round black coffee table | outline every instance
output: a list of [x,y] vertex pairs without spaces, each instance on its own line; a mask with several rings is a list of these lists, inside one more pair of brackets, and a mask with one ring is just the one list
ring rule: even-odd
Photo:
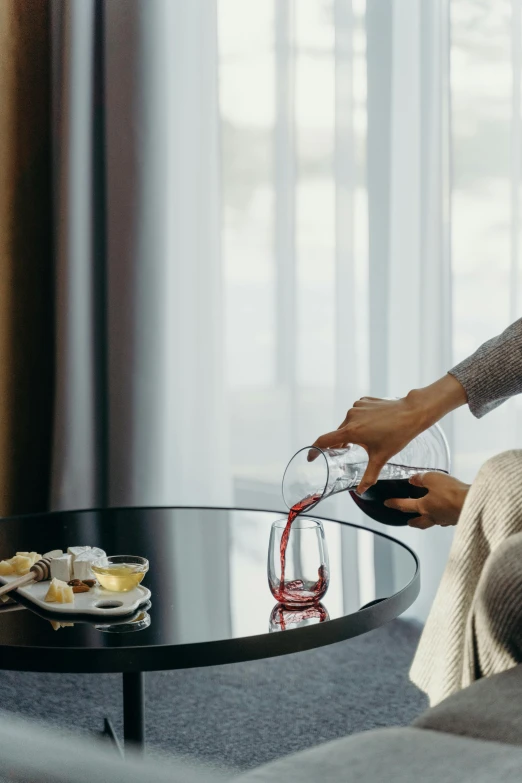
[[[37,614],[32,610],[4,607],[0,615],[0,665],[2,669],[49,672],[123,673],[124,740],[144,745],[144,672],[197,667],[257,659],[297,652],[341,641],[375,629],[404,612],[418,596],[420,584],[419,563],[413,551],[393,538],[356,526],[322,518],[330,555],[331,584],[318,611],[304,616],[273,609],[275,602],[268,588],[266,569],[269,535],[272,522],[284,516],[277,512],[216,508],[116,508],[29,515],[0,519],[0,559],[12,556],[17,551],[44,551],[76,545],[100,546],[109,554],[138,554],[148,558],[151,567],[143,583],[152,591],[151,605],[123,624],[103,628],[83,621],[55,630],[48,616]],[[107,718],[105,729],[117,743],[111,724]]]

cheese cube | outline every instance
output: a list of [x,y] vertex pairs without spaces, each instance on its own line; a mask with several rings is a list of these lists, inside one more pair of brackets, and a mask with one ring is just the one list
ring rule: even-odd
[[74,578],[82,580],[95,578],[92,568],[92,563],[100,556],[91,552],[87,552],[75,558],[73,566]]
[[11,563],[17,575],[24,575],[28,573],[33,563],[32,559],[30,557],[22,555],[17,555],[11,559]]
[[77,557],[88,554],[96,555],[96,558],[105,556],[106,553],[101,549],[96,547],[84,546],[76,546],[74,547],[69,547],[67,551],[71,554],[73,558],[73,562]]
[[43,557],[51,559],[60,557],[64,554],[62,550],[56,549],[57,550],[52,550],[44,554]]
[[72,588],[62,581],[55,578],[53,578],[51,582],[47,593],[44,600],[47,602],[66,603],[74,603],[74,596]]
[[72,557],[69,553],[58,557],[51,559],[51,578],[60,580],[66,583],[72,579]]
[[89,546],[74,546],[68,548],[67,553],[72,556],[73,562],[79,556],[87,552],[91,549]]
[[0,563],[0,576],[5,576],[14,574],[15,570],[13,564],[6,560],[2,560]]

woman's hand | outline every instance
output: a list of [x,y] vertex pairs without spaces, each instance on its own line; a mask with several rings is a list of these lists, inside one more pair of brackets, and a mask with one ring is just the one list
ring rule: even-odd
[[[367,451],[369,459],[367,468],[357,491],[362,494],[377,481],[380,472],[386,463],[415,437],[437,421],[448,412],[466,403],[466,394],[461,384],[452,376],[448,374],[430,386],[411,391],[405,398],[394,400],[365,397],[354,403],[339,428],[318,438],[313,445],[322,449],[346,447],[350,443],[360,445]],[[315,459],[312,452],[308,459]]]
[[429,491],[424,497],[417,499],[408,498],[404,499],[397,498],[384,501],[384,506],[404,512],[419,514],[407,523],[412,527],[426,529],[435,525],[446,526],[455,525],[458,521],[462,508],[470,486],[447,474],[436,472],[426,472],[412,476],[409,483],[415,486],[425,488]]

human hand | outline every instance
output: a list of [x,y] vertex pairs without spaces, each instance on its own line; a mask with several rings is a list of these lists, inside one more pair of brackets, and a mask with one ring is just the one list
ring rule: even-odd
[[368,452],[369,462],[357,491],[361,495],[376,482],[384,465],[424,429],[415,408],[407,398],[392,400],[369,397],[364,397],[354,403],[339,428],[335,431],[319,437],[313,445],[323,449],[328,448],[344,448],[350,444],[358,444]]
[[[368,465],[357,491],[362,495],[376,482],[384,465],[414,438],[445,415],[466,402],[466,394],[461,384],[452,376],[448,374],[430,386],[411,391],[406,397],[399,399],[383,399],[371,397],[363,397],[354,404],[337,430],[321,436],[312,445],[322,449],[343,448],[351,444],[361,445],[368,454]],[[315,457],[312,451],[308,457],[311,462]]]
[[411,527],[426,529],[435,525],[446,526],[455,525],[458,521],[462,508],[470,486],[447,474],[433,471],[413,475],[408,482],[417,487],[421,487],[428,490],[427,494],[418,499],[408,498],[396,498],[387,500],[383,503],[386,507],[409,513],[415,513],[419,515],[408,522]]

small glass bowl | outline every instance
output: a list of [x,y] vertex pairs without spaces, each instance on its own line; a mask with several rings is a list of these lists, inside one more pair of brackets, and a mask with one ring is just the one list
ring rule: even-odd
[[102,557],[94,561],[92,565],[92,570],[101,586],[105,589],[112,592],[127,592],[133,589],[139,585],[143,579],[149,568],[149,563],[147,559],[138,556],[120,555],[118,556]]

